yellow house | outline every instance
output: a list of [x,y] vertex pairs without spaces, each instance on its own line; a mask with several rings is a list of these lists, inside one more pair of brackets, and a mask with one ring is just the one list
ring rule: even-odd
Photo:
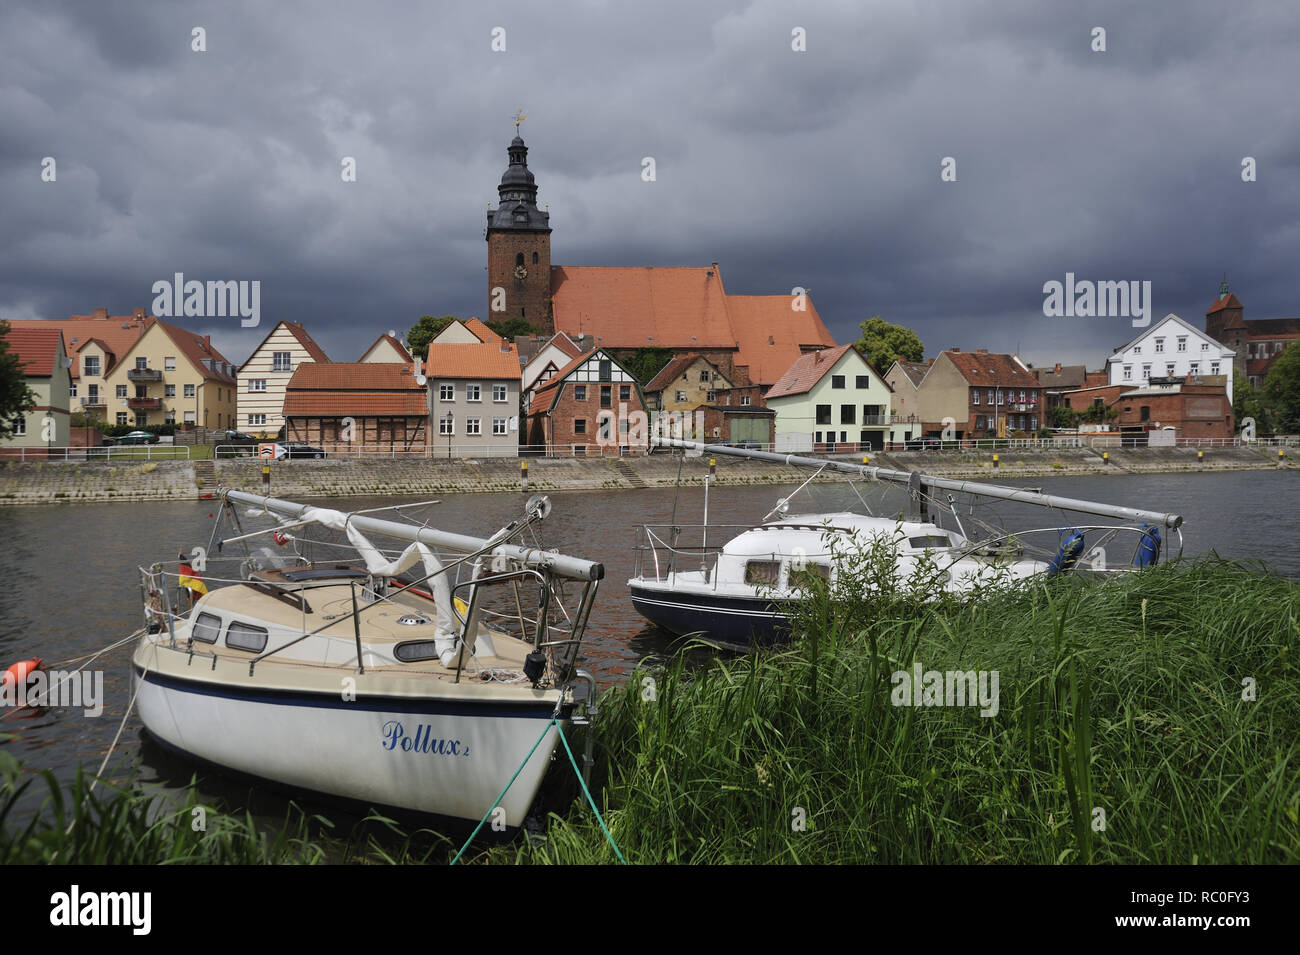
[[300,365],[306,363],[331,363],[330,359],[299,323],[280,321],[238,370],[237,424],[236,429],[261,436],[274,437],[285,424],[283,411],[288,383]]
[[0,442],[0,447],[34,448],[38,447],[67,448],[69,437],[69,414],[68,399],[70,378],[62,334],[57,327],[10,329],[6,337],[10,352],[16,355],[23,368],[26,384],[34,396],[34,408],[15,417],[11,423],[12,435]]
[[235,368],[211,343],[209,335],[202,336],[166,322],[150,318],[142,335],[107,375],[107,420],[112,424],[142,426],[167,424],[192,424],[216,430],[234,429],[237,403]]

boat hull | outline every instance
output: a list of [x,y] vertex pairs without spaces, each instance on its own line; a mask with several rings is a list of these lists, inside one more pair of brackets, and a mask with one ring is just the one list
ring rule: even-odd
[[558,738],[553,725],[529,758],[528,754],[547,726],[555,710],[555,699],[471,702],[434,696],[360,694],[348,701],[343,694],[259,686],[237,686],[161,672],[137,663],[138,709],[146,729],[166,746],[219,766],[293,787],[376,806],[477,821],[484,816],[521,764],[528,760],[500,804],[505,814],[493,818],[511,828],[522,825],[539,787]]
[[725,596],[715,593],[699,594],[636,580],[628,582],[633,606],[642,616],[662,629],[679,636],[698,633],[709,642],[734,649],[749,650],[775,646],[788,641],[790,633],[788,617],[767,598],[730,595]]

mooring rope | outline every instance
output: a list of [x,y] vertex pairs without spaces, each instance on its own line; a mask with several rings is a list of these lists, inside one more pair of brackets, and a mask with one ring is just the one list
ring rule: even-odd
[[487,811],[449,865],[455,865],[459,860],[517,778],[542,742],[552,726],[555,726],[577,776],[580,785],[604,833],[620,862],[628,864],[609,831],[583,779],[557,716],[553,717],[548,723],[540,736],[502,791]]

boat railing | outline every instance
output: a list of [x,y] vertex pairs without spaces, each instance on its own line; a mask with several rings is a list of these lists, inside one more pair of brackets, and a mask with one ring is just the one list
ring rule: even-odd
[[[752,525],[714,524],[679,524],[675,525],[637,525],[634,547],[634,577],[645,577],[647,568],[653,567],[655,580],[662,581],[679,569],[679,562],[693,570],[703,570],[710,578],[718,555],[727,541],[741,533],[753,529]],[[716,543],[709,543],[708,537],[717,532]]]
[[[953,550],[953,562],[968,557],[1004,557],[1019,559],[1027,554],[1048,562],[1061,553],[1066,540],[1076,532],[1083,534],[1083,545],[1072,565],[1082,569],[1100,572],[1113,572],[1131,570],[1144,566],[1138,560],[1143,547],[1152,537],[1152,528],[1129,525],[1104,524],[1059,526],[1037,528],[987,537]],[[1181,555],[1183,547],[1181,528],[1172,531],[1178,541],[1175,554],[1170,541],[1161,538],[1156,563],[1164,563]],[[1131,534],[1136,537],[1130,550],[1127,540],[1121,536]],[[1038,543],[1040,536],[1053,542],[1042,547]]]

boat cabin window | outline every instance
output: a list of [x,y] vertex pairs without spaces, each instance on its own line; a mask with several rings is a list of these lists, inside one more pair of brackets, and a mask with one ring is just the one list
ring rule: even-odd
[[911,537],[907,538],[910,545],[913,549],[933,548],[943,548],[951,546],[951,540],[946,534],[936,534]]
[[406,662],[412,662],[436,659],[439,655],[434,641],[409,641],[397,645],[394,650],[394,654],[399,661]]
[[752,560],[747,563],[745,573],[745,583],[751,585],[765,585],[776,586],[779,580],[780,566],[779,561],[759,560]]
[[816,581],[829,581],[831,572],[829,565],[812,562],[808,562],[801,568],[797,569],[792,566],[789,575],[789,584],[792,589],[807,589],[815,585]]
[[268,637],[268,631],[264,628],[241,622],[235,621],[229,625],[226,635],[226,645],[231,648],[259,652],[265,649]]
[[209,643],[215,643],[219,636],[221,628],[221,619],[212,614],[200,613],[191,628],[191,635],[194,640]]

